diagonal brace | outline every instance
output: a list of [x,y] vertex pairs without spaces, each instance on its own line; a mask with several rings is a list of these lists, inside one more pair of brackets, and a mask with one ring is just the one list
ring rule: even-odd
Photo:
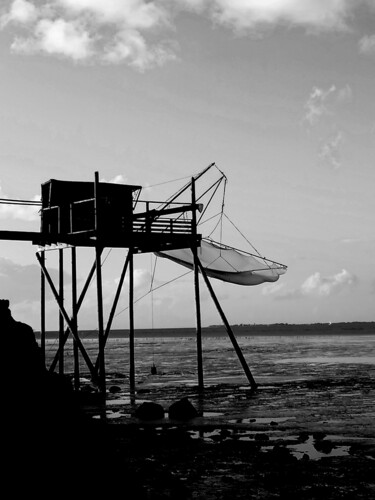
[[85,361],[88,367],[93,378],[95,378],[96,374],[95,369],[82,343],[72,322],[66,311],[52,280],[44,264],[40,255],[36,252],[36,256],[43,272],[48,282],[52,292],[59,307],[60,311],[64,318],[72,334],[75,339]]
[[256,389],[257,385],[252,375],[248,365],[244,357],[240,347],[224,313],[216,296],[207,275],[205,270],[197,255],[196,259],[199,269],[205,281],[207,287],[224,324],[231,341],[234,348],[252,389]]
[[[83,302],[85,296],[94,274],[96,269],[96,260],[94,262],[88,276],[85,284],[82,290],[79,298],[77,302],[77,308],[76,313],[77,315]],[[54,371],[57,364],[60,351],[60,347],[59,347],[52,362],[50,367],[50,371]],[[65,331],[64,338],[63,336],[62,346],[64,346],[68,338],[71,331],[69,326]]]
[[[128,252],[123,268],[118,285],[116,293],[109,317],[104,334],[104,348],[108,338],[112,324],[115,313],[120,296],[122,288],[130,258],[130,252]],[[95,363],[95,369],[98,373],[99,367],[99,356],[98,356]]]

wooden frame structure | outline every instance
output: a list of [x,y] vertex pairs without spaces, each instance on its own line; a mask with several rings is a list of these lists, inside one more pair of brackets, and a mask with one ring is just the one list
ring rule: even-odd
[[[152,202],[145,202],[145,210],[137,212],[141,187],[101,183],[96,171],[94,183],[70,182],[52,180],[42,185],[41,232],[0,231],[0,240],[30,241],[41,249],[35,254],[41,270],[41,348],[44,355],[46,337],[45,312],[46,283],[51,290],[59,309],[59,345],[49,370],[54,371],[57,365],[61,374],[64,370],[64,346],[69,336],[73,336],[74,372],[74,387],[79,389],[79,353],[83,358],[92,378],[103,395],[106,391],[105,348],[126,274],[129,273],[129,373],[131,394],[135,392],[134,319],[134,254],[182,248],[190,248],[194,257],[194,280],[196,311],[196,329],[198,384],[200,390],[204,390],[199,274],[200,272],[223,322],[236,353],[251,387],[255,389],[257,385],[255,381],[198,256],[197,250],[202,238],[197,232],[197,211],[202,211],[202,206],[196,202],[195,182],[211,165],[192,180],[184,190],[191,186],[191,204],[183,204],[174,202],[181,192],[157,209],[151,209]],[[96,279],[98,326],[98,355],[95,363],[90,359],[80,337],[77,325],[79,311],[94,275]],[[104,328],[102,284],[102,253],[105,247],[128,249],[107,323]],[[46,266],[45,257],[46,248],[52,244],[69,246],[71,251],[71,273],[72,277],[71,316],[64,307],[64,265],[63,248],[59,247],[59,283],[57,289]],[[92,247],[95,251],[95,259],[79,297],[77,295],[77,270],[76,247]],[[190,219],[185,215],[191,213]]]

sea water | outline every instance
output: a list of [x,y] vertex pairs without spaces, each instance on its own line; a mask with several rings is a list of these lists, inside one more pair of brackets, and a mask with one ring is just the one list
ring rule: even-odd
[[[305,380],[311,378],[318,371],[321,378],[330,377],[334,368],[338,375],[345,373],[345,377],[352,373],[375,371],[375,334],[331,335],[327,334],[314,335],[238,335],[237,341],[254,377],[261,384],[270,384],[285,381]],[[195,336],[190,336],[140,337],[135,339],[135,359],[136,377],[138,382],[149,379],[151,367],[155,364],[157,371],[156,383],[197,384],[197,345]],[[205,384],[231,383],[242,384],[247,380],[234,348],[228,336],[224,334],[214,336],[203,336],[202,345]],[[109,336],[105,350],[106,373],[123,374],[126,378],[129,373],[129,339],[122,334]],[[94,365],[98,355],[98,340],[93,332],[89,332],[80,339]],[[68,373],[73,371],[73,342],[69,338],[64,348],[64,371]],[[48,366],[56,355],[59,340],[55,338],[46,340],[46,362]],[[79,358],[81,376],[89,373],[81,354]]]

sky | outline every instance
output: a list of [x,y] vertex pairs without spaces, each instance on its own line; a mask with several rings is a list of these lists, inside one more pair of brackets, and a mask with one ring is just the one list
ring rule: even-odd
[[[227,175],[225,198],[215,198],[219,212],[225,203],[219,241],[247,251],[254,247],[262,255],[288,266],[288,271],[276,283],[247,287],[212,280],[212,284],[230,324],[375,321],[375,0],[2,0],[0,4],[0,199],[39,200],[42,184],[51,179],[93,181],[97,171],[102,181],[142,185],[141,199],[163,201],[209,164],[215,163],[208,176]],[[195,323],[193,273],[180,277],[187,269],[149,253],[135,257],[135,328],[194,327]],[[0,298],[9,298],[14,317],[40,329],[40,269],[35,256],[38,248],[27,242],[0,241]],[[39,231],[40,221],[36,207],[0,204],[0,230]],[[109,313],[127,250],[105,249],[103,273],[105,320]],[[90,288],[79,314],[79,327],[83,329],[98,327],[95,282]],[[206,288],[201,281],[202,325],[220,324],[220,319]],[[91,250],[78,249],[78,289],[82,289],[94,257]],[[112,326],[129,328],[127,282]],[[47,329],[58,329],[58,308],[49,292],[46,305]],[[71,276],[70,250],[64,249],[65,303],[69,312]],[[54,246],[47,249],[47,266],[56,281],[58,274],[58,252]]]

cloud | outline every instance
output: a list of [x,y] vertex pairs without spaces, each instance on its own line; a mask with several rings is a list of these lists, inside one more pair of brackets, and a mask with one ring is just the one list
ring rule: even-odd
[[4,27],[9,23],[27,24],[36,20],[37,16],[37,9],[35,5],[31,2],[26,0],[14,0],[10,7],[9,12],[1,16],[0,23],[0,27]]
[[[28,24],[27,34],[17,34],[11,46],[13,51],[28,54],[42,53],[66,57],[77,62],[96,61],[103,63],[125,63],[141,71],[154,66],[161,65],[168,61],[176,58],[174,52],[175,46],[167,40],[156,40],[154,35],[159,28],[169,26],[169,11],[163,7],[164,2],[140,0],[60,0],[39,2],[22,0],[14,0],[11,4],[8,12],[2,15],[2,27],[12,24]],[[151,37],[151,43],[146,37]]]
[[302,125],[307,124],[307,130],[310,132],[313,128],[317,129],[320,136],[318,140],[319,144],[318,154],[319,160],[336,169],[341,166],[341,148],[344,142],[344,134],[339,125],[340,115],[340,108],[347,106],[352,102],[353,96],[352,88],[347,84],[340,88],[333,84],[327,88],[313,87],[307,100],[304,105],[305,113],[302,119]]
[[295,299],[307,297],[326,297],[336,295],[352,288],[358,283],[358,279],[355,275],[344,269],[333,276],[322,276],[320,272],[316,272],[310,276],[297,288],[291,290],[279,289],[274,294],[276,299]]
[[126,62],[131,66],[141,71],[141,72],[155,66],[160,66],[170,60],[177,59],[172,50],[172,44],[166,42],[153,47],[149,47],[144,37],[137,30],[124,30],[116,35],[111,45],[106,48],[103,56],[103,60],[110,63],[119,63]]
[[104,178],[102,178],[101,177],[100,182],[108,183],[121,184],[127,184],[128,182],[128,180],[121,174],[117,174],[116,176],[109,180],[109,181]]
[[[9,299],[12,303],[16,304],[24,302],[30,302],[39,301],[40,295],[40,282],[41,270],[38,264],[21,265],[10,260],[0,257],[0,298]],[[49,273],[55,284],[58,280],[58,270],[50,268]],[[70,282],[70,276],[64,273],[64,280],[66,284]],[[50,299],[53,295],[48,293]],[[49,291],[47,286],[47,293]]]
[[339,293],[345,289],[350,288],[356,284],[358,280],[356,276],[344,269],[340,272],[330,277],[322,277],[318,271],[305,280],[301,287],[301,293],[304,295],[312,295],[327,296]]
[[[355,8],[364,5],[370,6],[369,0],[303,0],[209,0],[13,0],[7,2],[9,7],[3,10],[0,26],[4,27],[12,25],[19,30],[25,27],[26,33],[18,33],[12,44],[13,51],[27,53],[42,53],[67,57],[77,62],[90,61],[115,64],[124,63],[141,71],[177,59],[178,43],[169,39],[169,34],[175,32],[175,19],[184,12],[191,12],[209,19],[216,25],[220,24],[241,33],[259,36],[265,29],[269,30],[276,26],[301,27],[309,34],[324,31],[349,30]],[[371,37],[366,37],[359,43],[363,50],[369,50],[372,43]]]
[[[33,205],[11,204],[5,202],[11,199],[5,194],[4,194],[0,184],[0,198],[6,201],[0,202],[0,219],[18,219],[26,221],[33,221],[38,220],[40,216],[39,213],[40,207]],[[34,196],[31,201],[40,201],[40,196]]]
[[253,29],[259,26],[283,24],[290,26],[303,26],[316,31],[327,30],[346,30],[348,17],[351,9],[347,0],[304,0],[302,3],[301,0],[217,0],[213,2],[203,2],[212,4],[213,15],[217,22],[228,24],[238,30],[249,29]]
[[270,283],[272,284],[267,284],[263,286],[261,291],[262,295],[267,296],[267,295],[274,296],[280,294],[281,290],[283,290],[285,286],[283,283]]
[[311,92],[307,101],[304,106],[306,112],[304,117],[304,121],[307,121],[311,125],[315,125],[319,121],[322,116],[329,114],[329,111],[326,103],[330,96],[336,92],[336,88],[334,84],[326,90],[321,89],[323,88],[314,87]]
[[304,105],[305,113],[303,118],[303,122],[307,122],[310,126],[314,126],[326,116],[334,116],[337,106],[349,104],[352,100],[353,92],[351,87],[347,84],[343,88],[338,88],[333,83],[329,88],[325,89],[317,87],[313,87],[307,100]]
[[375,34],[370,36],[365,36],[361,38],[358,45],[359,47],[359,52],[366,55],[375,55]]
[[337,131],[335,134],[328,138],[320,148],[319,157],[323,162],[331,166],[336,169],[341,167],[341,147],[344,141],[344,136],[342,131]]
[[11,47],[15,52],[27,53],[44,52],[50,54],[62,55],[77,61],[88,59],[93,51],[93,40],[88,32],[82,24],[78,22],[69,22],[62,19],[51,20],[47,19],[42,19],[36,25],[34,31],[34,36],[30,38],[16,38]]
[[352,101],[353,93],[352,89],[351,88],[347,83],[343,88],[337,90],[336,101],[339,103],[344,104]]

